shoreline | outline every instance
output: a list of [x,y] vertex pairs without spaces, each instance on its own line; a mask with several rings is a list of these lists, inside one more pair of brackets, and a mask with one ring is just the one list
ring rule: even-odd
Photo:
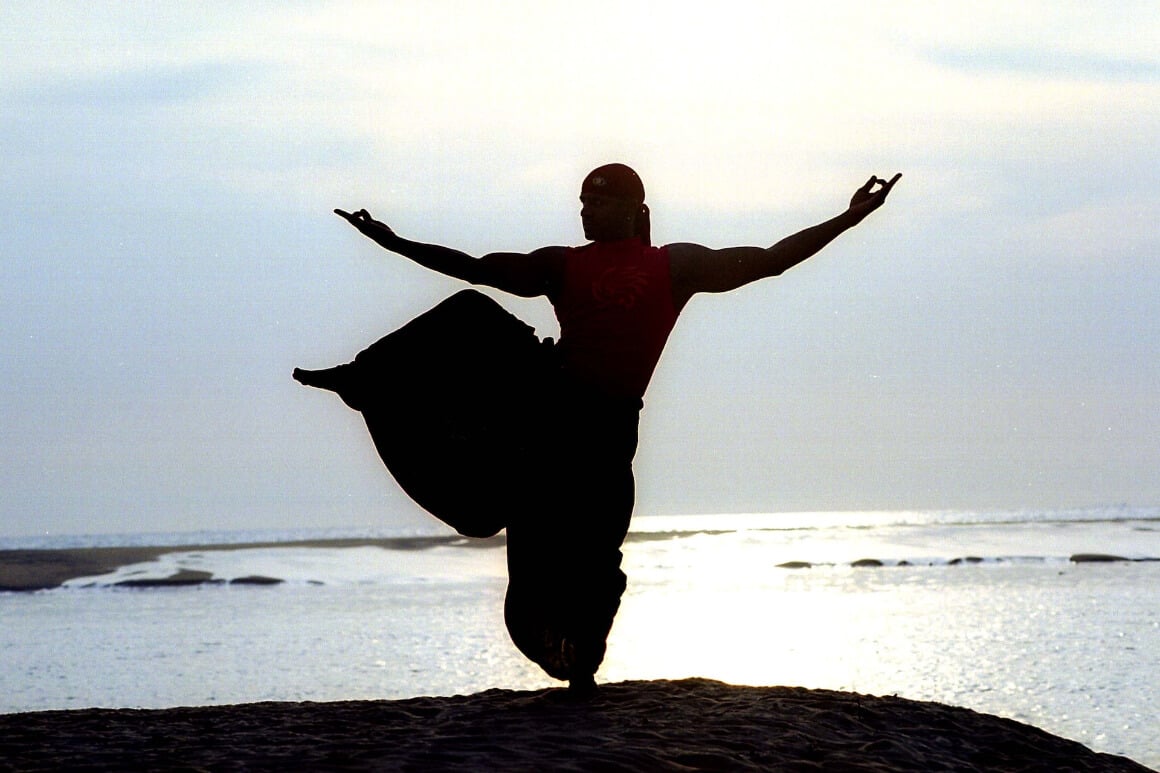
[[[182,553],[224,552],[251,549],[282,548],[312,548],[331,549],[377,547],[386,550],[423,550],[441,546],[451,546],[482,549],[503,547],[507,542],[503,532],[496,536],[482,539],[450,535],[437,536],[324,538],[283,541],[261,541],[236,543],[56,548],[25,548],[0,550],[0,592],[30,592],[58,588],[70,580],[107,574],[125,566],[149,562],[167,554]],[[251,585],[275,585],[284,581],[279,578],[256,575],[220,580],[205,572],[181,570],[168,577],[119,581],[115,586],[130,588],[176,587],[212,584]],[[1136,558],[1104,553],[1076,553],[1067,558],[1072,564],[1124,563],[1143,563],[1160,561],[1153,557]],[[637,542],[674,538],[670,533],[630,532],[625,542]],[[803,561],[791,561],[775,565],[780,569],[797,570],[829,565]],[[883,567],[885,562],[871,557],[850,562],[851,567]],[[966,555],[947,561],[948,566],[978,563],[985,559]]]
[[[124,566],[152,561],[163,555],[174,553],[220,552],[250,549],[279,548],[334,548],[377,547],[396,550],[420,550],[442,545],[463,543],[478,548],[498,547],[504,544],[503,536],[480,540],[454,536],[427,537],[348,538],[185,545],[54,548],[35,548],[0,550],[0,592],[25,592],[57,588],[69,580],[106,574]],[[130,587],[153,587],[201,584],[214,581],[209,577],[197,577],[192,573],[185,573],[161,580],[153,580]],[[254,577],[237,579],[233,583],[269,584],[280,581],[275,578]]]
[[936,703],[805,688],[735,686],[704,679],[637,681],[602,685],[596,697],[586,702],[573,701],[562,688],[533,691],[492,690],[465,696],[323,703],[265,703],[162,709],[88,709],[0,715],[0,736],[5,770],[82,768],[92,771],[132,769],[361,770],[762,770],[928,771],[933,770],[1043,771],[1095,771],[1145,773],[1149,769],[1124,757],[1101,753],[1020,722]]

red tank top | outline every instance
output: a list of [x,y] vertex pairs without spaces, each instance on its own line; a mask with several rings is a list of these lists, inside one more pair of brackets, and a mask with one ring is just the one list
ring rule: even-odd
[[646,247],[636,238],[615,242],[598,242],[568,250],[565,258],[562,287],[551,299],[560,327],[559,349],[565,373],[612,396],[639,398],[643,395],[677,317],[672,297],[668,248]]

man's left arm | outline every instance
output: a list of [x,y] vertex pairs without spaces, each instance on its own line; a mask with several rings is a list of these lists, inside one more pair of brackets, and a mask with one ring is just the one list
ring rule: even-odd
[[679,309],[693,294],[700,292],[725,292],[760,279],[777,275],[813,256],[842,233],[856,225],[882,204],[901,174],[897,174],[889,180],[873,177],[855,192],[846,211],[831,219],[786,237],[768,248],[744,247],[713,249],[694,244],[669,244],[674,297]]

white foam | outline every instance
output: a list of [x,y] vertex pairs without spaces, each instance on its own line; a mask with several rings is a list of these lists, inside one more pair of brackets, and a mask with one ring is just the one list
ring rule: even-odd
[[123,566],[108,574],[71,579],[63,585],[67,588],[113,586],[130,581],[162,581],[185,571],[208,573],[210,581],[226,583],[255,576],[274,579],[293,584],[338,584],[420,582],[444,579],[462,580],[480,577],[503,577],[505,571],[503,551],[494,549],[457,549],[447,546],[410,550],[395,550],[374,546],[346,547],[300,547],[296,546],[209,550],[167,553],[151,561]]

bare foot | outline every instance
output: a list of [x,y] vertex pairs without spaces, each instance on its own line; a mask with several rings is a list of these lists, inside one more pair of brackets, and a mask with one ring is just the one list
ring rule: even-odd
[[593,675],[587,675],[583,676],[577,676],[570,679],[568,687],[568,695],[572,698],[578,700],[587,700],[592,698],[597,694],[598,688]]
[[310,370],[295,368],[292,374],[293,378],[304,385],[335,391],[339,391],[350,383],[349,366],[341,365],[336,367],[319,370]]

